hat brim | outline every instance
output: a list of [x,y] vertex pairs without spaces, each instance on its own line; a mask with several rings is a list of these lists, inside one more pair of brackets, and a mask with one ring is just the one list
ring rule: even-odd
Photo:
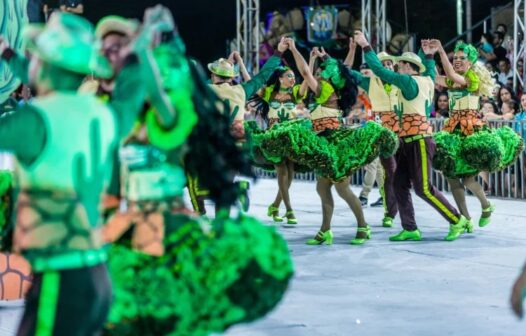
[[128,37],[132,37],[137,30],[138,26],[135,21],[127,19],[117,16],[109,16],[100,20],[96,27],[95,34],[97,38],[101,39],[111,33],[116,33],[124,35]]
[[419,68],[419,73],[421,73],[425,72],[426,68],[424,64],[420,62],[415,61],[414,59],[402,56],[398,56],[400,57],[396,57],[396,61],[402,61],[414,64],[418,66]]
[[209,63],[207,66],[208,70],[214,74],[219,75],[217,76],[232,78],[236,77],[239,74],[235,71],[232,73],[228,74],[218,71],[217,67],[214,66],[214,63]]
[[[83,67],[73,63],[65,63],[64,59],[60,59],[55,58],[39,48],[37,40],[44,30],[46,25],[38,24],[30,24],[25,26],[22,33],[25,43],[25,47],[31,54],[35,55],[44,61],[56,66],[72,72],[87,75],[91,74],[96,77],[106,79],[113,77],[113,71],[108,60],[93,49],[91,50],[92,54],[89,62],[86,62],[86,66]],[[67,58],[71,60],[73,58]]]
[[393,62],[397,61],[396,60],[396,57],[391,55],[387,56],[380,56],[378,57],[381,62],[385,61],[389,61],[389,60]]

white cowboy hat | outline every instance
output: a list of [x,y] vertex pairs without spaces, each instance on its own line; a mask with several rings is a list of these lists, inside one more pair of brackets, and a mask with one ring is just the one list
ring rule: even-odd
[[233,64],[228,61],[227,59],[221,58],[213,62],[208,64],[208,69],[213,73],[219,76],[224,77],[232,78],[237,76],[238,74]]
[[396,61],[396,57],[387,53],[388,52],[383,51],[379,53],[378,53],[377,57],[378,55],[379,60],[383,62],[383,61],[392,60],[390,61],[394,62]]
[[130,38],[134,36],[138,29],[138,23],[134,20],[127,19],[120,16],[111,15],[103,18],[98,22],[96,27],[95,34],[97,38],[102,39],[110,33],[118,33]]
[[423,73],[426,69],[425,65],[422,62],[421,58],[416,54],[412,52],[404,52],[401,56],[397,57],[396,56],[396,61],[402,61],[411,63],[417,65],[419,68],[419,73]]

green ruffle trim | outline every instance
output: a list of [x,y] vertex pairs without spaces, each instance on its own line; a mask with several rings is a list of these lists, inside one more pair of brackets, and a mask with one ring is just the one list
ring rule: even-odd
[[522,138],[509,127],[505,126],[497,129],[492,129],[486,128],[467,137],[457,133],[439,132],[434,135],[436,143],[436,150],[433,162],[433,167],[437,170],[441,171],[446,177],[455,178],[459,178],[476,175],[480,171],[494,172],[501,170],[510,165],[514,162],[522,150],[524,146]]
[[167,253],[161,257],[153,257],[135,252],[123,246],[111,246],[108,264],[114,287],[114,300],[105,334],[122,336],[133,335],[207,335],[214,332],[222,332],[233,324],[252,321],[263,316],[275,307],[285,292],[293,272],[293,266],[286,242],[274,228],[264,226],[254,218],[246,217],[231,219],[215,220],[211,223],[183,215],[167,216],[165,245]]
[[343,128],[325,132],[324,136],[317,135],[312,129],[312,122],[307,119],[298,119],[277,124],[265,132],[260,132],[249,127],[252,138],[251,142],[253,157],[260,153],[268,162],[278,162],[285,157],[301,166],[307,167],[319,175],[337,181],[349,176],[356,170],[371,162],[378,156],[389,157],[395,153],[399,140],[393,132],[374,122],[367,122],[363,127],[351,128]]

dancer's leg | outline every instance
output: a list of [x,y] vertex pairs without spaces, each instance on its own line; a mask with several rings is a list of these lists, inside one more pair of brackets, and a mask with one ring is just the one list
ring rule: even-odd
[[320,197],[322,205],[322,225],[320,230],[323,232],[330,230],[331,226],[331,222],[334,208],[334,201],[332,195],[331,190],[333,183],[328,179],[323,177],[319,177],[317,181],[316,189],[318,194]]
[[398,205],[395,194],[394,187],[394,177],[396,169],[396,161],[395,156],[392,156],[388,158],[381,158],[381,163],[384,170],[384,182],[383,186],[384,198],[384,202],[385,214],[387,217],[394,218],[398,212]]
[[[286,161],[284,161],[276,166],[276,170],[278,183],[278,188],[286,208],[287,212],[292,210],[288,191],[289,185],[288,169]],[[274,203],[273,206],[277,207],[276,203]]]
[[356,195],[352,191],[350,187],[350,177],[342,181],[335,184],[335,188],[338,194],[348,205],[352,211],[357,220],[358,227],[366,227],[367,225],[365,221],[363,212],[360,201]]
[[471,219],[471,217],[468,210],[466,202],[465,193],[465,189],[460,179],[447,178],[448,182],[450,186],[455,202],[461,214],[464,215],[467,219]]

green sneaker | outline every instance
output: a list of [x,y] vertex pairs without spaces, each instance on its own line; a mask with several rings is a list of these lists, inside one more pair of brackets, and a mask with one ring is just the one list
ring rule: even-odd
[[272,205],[270,205],[267,210],[267,216],[271,217],[274,222],[282,222],[283,220],[283,218],[279,216],[279,208],[275,207]]
[[479,227],[483,227],[487,225],[491,222],[491,213],[495,211],[496,207],[494,204],[490,204],[490,205],[488,208],[482,209],[483,215],[484,213],[488,213],[490,214],[486,217],[481,217],[479,220]]
[[466,232],[469,233],[473,233],[474,231],[474,225],[471,219],[469,219],[466,225]]
[[468,223],[469,221],[466,217],[462,216],[461,215],[459,222],[455,224],[450,224],[449,232],[447,236],[444,239],[447,241],[453,241],[457,239],[462,233],[466,232]]
[[370,239],[371,235],[371,230],[369,226],[364,227],[358,227],[356,237],[349,243],[352,245],[361,245],[365,243],[366,241]]
[[420,241],[421,239],[421,233],[418,229],[414,231],[412,231],[402,230],[399,234],[389,237],[390,242],[391,241],[408,241],[406,240],[413,241]]
[[392,227],[394,223],[393,222],[393,218],[386,216],[384,218],[383,217],[382,226],[388,228]]

